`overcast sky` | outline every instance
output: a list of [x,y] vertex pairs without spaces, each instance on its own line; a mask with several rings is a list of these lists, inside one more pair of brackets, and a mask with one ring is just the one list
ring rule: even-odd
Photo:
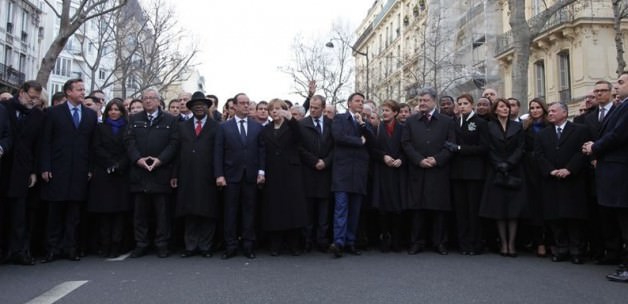
[[200,72],[205,78],[206,92],[219,96],[221,106],[225,100],[239,92],[245,92],[253,101],[268,100],[275,97],[287,99],[300,103],[302,98],[291,95],[292,81],[287,75],[279,71],[278,67],[289,64],[292,52],[291,47],[294,37],[299,34],[309,38],[328,34],[334,21],[340,20],[349,24],[354,31],[373,4],[374,0],[318,0],[314,1],[294,0],[236,0],[214,1],[168,0],[177,11],[181,25],[190,31],[198,40],[201,51],[198,58]]

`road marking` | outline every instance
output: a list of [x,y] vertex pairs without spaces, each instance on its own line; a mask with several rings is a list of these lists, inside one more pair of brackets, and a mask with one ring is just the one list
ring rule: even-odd
[[68,281],[60,284],[56,286],[37,297],[25,303],[27,304],[51,304],[57,301],[89,281],[85,280],[83,281]]
[[105,260],[107,261],[123,261],[130,256],[131,252],[124,254],[116,258],[109,258]]

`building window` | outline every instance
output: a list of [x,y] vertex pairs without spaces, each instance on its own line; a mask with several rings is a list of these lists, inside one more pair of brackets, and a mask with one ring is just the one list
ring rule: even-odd
[[52,82],[51,85],[50,89],[51,95],[58,92],[62,92],[63,84],[61,83],[56,83]]
[[99,80],[104,80],[106,77],[106,71],[103,69],[99,69]]
[[70,77],[71,73],[71,60],[67,58],[58,58],[56,62],[55,67],[53,70],[53,74],[66,77]]
[[559,86],[560,102],[567,102],[571,101],[571,96],[570,73],[570,60],[568,51],[565,51],[558,53],[558,66]]
[[545,67],[544,62],[543,60],[539,60],[534,64],[535,68],[535,93],[536,97],[546,98],[545,97]]

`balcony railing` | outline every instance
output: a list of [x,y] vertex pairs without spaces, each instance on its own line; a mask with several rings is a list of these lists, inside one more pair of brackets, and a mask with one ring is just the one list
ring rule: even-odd
[[[576,8],[575,3],[563,8],[559,10],[549,18],[545,24],[540,32],[541,33],[545,32],[553,28],[559,27],[567,23],[570,23],[574,21],[576,16]],[[513,40],[512,31],[509,31],[497,36],[496,47],[495,53],[498,55],[504,53],[509,50],[513,47]],[[540,15],[536,15],[528,20],[528,25],[534,24],[540,17]]]
[[25,74],[9,66],[3,65],[5,64],[0,63],[0,81],[9,85],[15,88],[19,88],[23,84],[25,80]]

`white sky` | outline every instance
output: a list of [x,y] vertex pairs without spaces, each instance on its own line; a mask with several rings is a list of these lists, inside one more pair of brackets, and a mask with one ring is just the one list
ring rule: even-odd
[[222,105],[226,99],[244,91],[253,101],[268,100],[276,97],[302,103],[302,98],[289,94],[292,90],[292,81],[289,76],[279,71],[278,67],[288,65],[292,54],[291,46],[295,36],[301,34],[305,37],[322,37],[330,32],[332,24],[339,20],[350,25],[353,32],[366,15],[375,0],[318,0],[314,1],[294,0],[231,0],[215,1],[167,0],[176,10],[181,26],[189,30],[199,43],[201,52],[198,56],[199,71],[205,78],[206,92],[217,95]]

